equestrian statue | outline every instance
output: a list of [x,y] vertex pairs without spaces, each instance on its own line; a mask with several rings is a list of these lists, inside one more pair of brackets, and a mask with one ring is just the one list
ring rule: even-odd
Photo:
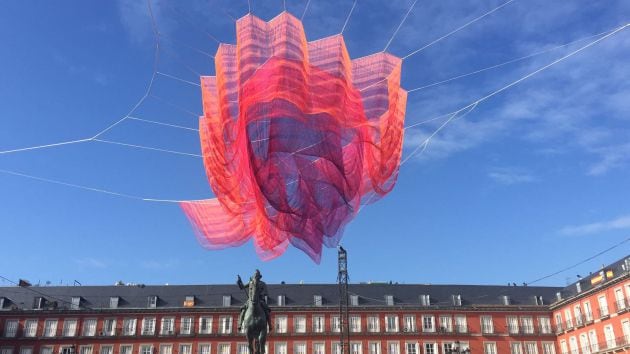
[[239,333],[244,329],[248,343],[249,349],[249,354],[265,354],[265,345],[268,332],[270,332],[272,327],[271,322],[271,311],[266,302],[266,296],[268,295],[266,283],[261,280],[262,276],[259,270],[256,270],[254,274],[245,286],[238,274],[237,279],[237,284],[241,290],[246,290],[247,296],[247,300],[244,306],[240,310],[240,314],[238,324]]

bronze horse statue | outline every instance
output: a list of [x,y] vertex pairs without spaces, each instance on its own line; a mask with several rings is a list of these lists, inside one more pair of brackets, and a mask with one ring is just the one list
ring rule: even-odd
[[248,344],[250,354],[265,354],[265,347],[267,336],[269,330],[267,324],[270,323],[269,313],[269,309],[264,302],[263,292],[266,296],[266,284],[260,280],[261,276],[258,269],[255,275],[251,278],[248,284],[244,287],[239,275],[237,282],[240,288],[247,290],[247,301],[244,310],[241,314],[239,325],[239,330],[244,328]]

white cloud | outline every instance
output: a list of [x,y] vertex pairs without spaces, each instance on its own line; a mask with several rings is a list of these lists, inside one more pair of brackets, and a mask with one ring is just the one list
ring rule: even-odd
[[584,235],[616,230],[621,230],[630,229],[630,215],[625,215],[612,220],[604,221],[581,225],[573,226],[567,226],[562,228],[559,232],[564,235]]
[[521,184],[525,183],[529,183],[537,181],[537,178],[531,174],[521,170],[513,168],[496,168],[489,172],[488,175],[491,179],[498,183],[508,185]]

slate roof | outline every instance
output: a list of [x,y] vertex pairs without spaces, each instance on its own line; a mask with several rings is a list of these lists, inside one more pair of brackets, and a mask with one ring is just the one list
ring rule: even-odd
[[[162,286],[126,285],[121,286],[66,286],[0,287],[0,300],[4,298],[3,310],[14,308],[25,310],[33,309],[35,297],[45,297],[49,302],[56,301],[59,308],[70,308],[72,297],[81,297],[81,309],[108,309],[110,297],[120,297],[118,309],[147,309],[149,296],[158,296],[157,308],[182,308],[186,296],[195,296],[195,308],[223,308],[223,296],[230,296],[232,307],[240,307],[245,300],[245,293],[235,285],[166,285]],[[557,287],[461,285],[349,284],[350,295],[358,295],[359,306],[376,307],[386,307],[386,295],[392,295],[395,307],[421,307],[420,295],[430,295],[431,306],[444,307],[453,307],[453,295],[460,295],[462,307],[483,306],[503,306],[503,296],[508,296],[510,305],[525,306],[536,306],[535,297],[542,297],[545,306],[555,300],[555,294],[563,288]],[[285,307],[314,307],[314,295],[322,296],[322,307],[339,305],[339,292],[337,284],[268,284],[269,302],[272,307],[277,305],[278,295],[285,295]]]
[[[569,299],[581,293],[587,292],[589,290],[600,287],[611,281],[630,276],[630,257],[625,257],[607,266],[602,267],[600,271],[594,272],[563,288],[560,292],[563,300]],[[597,277],[601,277],[601,281],[595,281]],[[580,284],[580,292],[579,293],[577,284]]]

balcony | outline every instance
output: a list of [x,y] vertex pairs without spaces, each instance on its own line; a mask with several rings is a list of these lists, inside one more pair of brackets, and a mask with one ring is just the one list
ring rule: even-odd
[[622,300],[617,300],[615,303],[615,308],[617,313],[620,313],[628,310],[629,309],[628,302],[626,299],[620,299]]
[[615,338],[614,340],[609,340],[599,343],[599,352],[615,352],[620,351],[618,352],[624,351],[624,352],[630,349],[630,336],[623,336]]
[[599,318],[602,319],[608,317],[610,314],[607,306],[603,306],[605,307],[600,307],[599,311],[598,309]]

